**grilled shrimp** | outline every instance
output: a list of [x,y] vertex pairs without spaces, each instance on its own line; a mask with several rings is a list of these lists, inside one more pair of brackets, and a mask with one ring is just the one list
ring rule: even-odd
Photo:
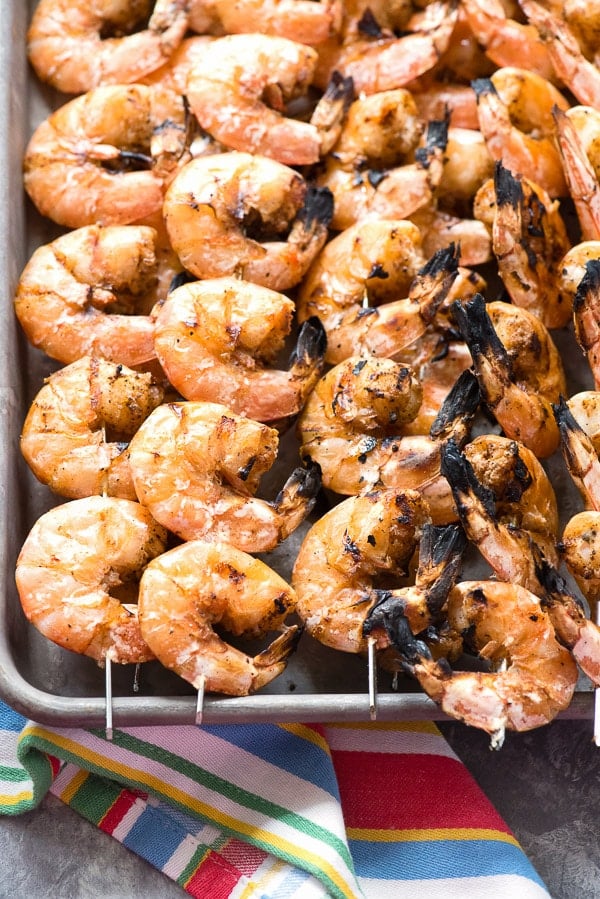
[[460,518],[467,535],[476,545],[497,576],[503,581],[521,586],[538,596],[547,611],[559,641],[568,648],[581,668],[595,683],[600,685],[600,628],[586,616],[581,600],[574,595],[556,569],[556,554],[549,539],[544,539],[544,532],[502,522],[497,516],[494,492],[478,479],[471,464],[452,442],[448,441],[442,449],[442,470],[451,486]]
[[[303,321],[316,314],[323,323],[327,334],[326,360],[334,365],[358,353],[392,358],[423,336],[458,275],[456,248],[440,251],[416,271],[404,298],[365,307],[364,301],[384,299],[388,293],[402,295],[407,276],[421,258],[415,243],[418,233],[410,223],[401,221],[367,221],[342,233],[327,244],[301,285],[298,296],[298,319]],[[337,259],[344,260],[345,269],[336,265]]]
[[143,662],[155,657],[141,636],[135,599],[141,572],[151,559],[163,552],[166,542],[166,532],[139,503],[120,498],[92,496],[73,500],[51,509],[37,520],[27,537],[19,554],[16,567],[16,582],[23,610],[28,620],[49,639],[66,649],[89,656],[103,666],[106,659],[123,664]]
[[161,404],[143,423],[129,443],[129,459],[135,488],[140,501],[160,523],[185,540],[202,539],[212,542],[225,541],[247,552],[264,552],[272,549],[300,524],[313,507],[321,483],[316,466],[295,469],[273,502],[255,497],[261,477],[275,463],[278,447],[278,431],[252,419],[237,415],[226,406],[212,402],[187,402]]
[[232,151],[194,159],[181,169],[167,191],[164,204],[166,226],[173,247],[185,268],[199,279],[235,275],[278,291],[287,290],[298,283],[327,239],[332,210],[330,191],[309,188],[300,173],[267,157]]
[[[294,592],[284,580],[263,562],[226,543],[192,540],[158,556],[145,569],[139,584],[139,616],[142,635],[160,662],[199,689],[239,696],[247,695],[268,683],[285,669],[288,657],[295,648],[299,635],[298,625],[285,628],[284,620],[294,609],[296,598]],[[270,631],[283,630],[282,634],[256,656],[250,657],[227,643],[214,629],[215,624],[234,635],[261,636]]]
[[368,163],[351,165],[341,162],[335,150],[325,160],[323,171],[315,177],[316,183],[331,190],[334,198],[334,210],[331,222],[332,229],[341,231],[368,217],[406,219],[418,210],[431,204],[444,172],[444,161],[448,135],[447,121],[429,122],[425,146],[416,149],[416,161],[381,170]]
[[540,41],[537,29],[533,23],[523,23],[509,17],[501,0],[461,0],[461,7],[465,12],[469,25],[488,56],[499,67],[512,66],[516,60],[526,60],[527,68],[531,71],[550,81],[555,80],[555,74],[547,46]]
[[282,419],[297,413],[322,372],[326,337],[319,319],[308,321],[300,332],[289,370],[279,370],[272,366],[291,330],[294,305],[285,295],[235,278],[220,278],[188,283],[176,288],[157,307],[155,313],[155,345],[158,358],[170,382],[186,400],[213,400],[228,406],[235,412],[262,421]]
[[184,37],[188,24],[188,0],[157,0],[152,6],[152,12],[146,28],[135,31],[147,14],[151,4],[148,0],[129,2],[122,0],[94,0],[90,3],[83,0],[40,0],[33,14],[27,37],[28,57],[39,78],[65,93],[82,93],[103,84],[121,84],[133,82],[162,66]]
[[14,301],[16,315],[29,341],[53,358],[65,363],[73,362],[85,355],[94,355],[129,366],[136,366],[156,358],[153,339],[154,326],[146,307],[155,300],[154,289],[159,275],[156,257],[156,231],[146,226],[106,226],[91,225],[69,232],[36,250],[24,268],[17,285]]
[[352,78],[357,95],[370,94],[405,86],[434,67],[448,46],[457,20],[457,3],[452,0],[432,0],[424,9],[414,12],[402,28],[403,34],[400,38],[387,28],[380,26],[376,13],[367,8],[358,22],[355,34],[348,31],[343,42],[337,42],[327,55],[321,59],[320,72],[317,83],[328,80],[333,71],[339,71],[342,75]]
[[410,368],[387,359],[350,357],[323,376],[309,397],[299,417],[297,426],[301,447],[301,457],[319,463],[324,486],[343,495],[355,495],[381,486],[420,490],[430,503],[432,519],[436,524],[455,520],[456,513],[447,483],[440,473],[440,447],[453,433],[459,442],[464,441],[479,402],[477,384],[470,372],[466,372],[456,383],[446,399],[428,435],[403,435],[402,424],[409,421],[417,414],[421,400],[421,385]]
[[580,103],[597,106],[600,101],[600,75],[596,63],[587,59],[569,23],[564,16],[560,16],[538,3],[531,0],[520,0],[520,4],[529,21],[538,31],[541,46],[546,49],[556,76],[564,83]]
[[600,258],[592,258],[586,262],[583,276],[578,285],[573,303],[573,313],[575,333],[578,342],[586,355],[592,374],[596,388],[600,386]]
[[[359,496],[351,496],[339,503],[312,525],[301,544],[292,573],[292,583],[297,595],[296,611],[311,636],[328,646],[345,652],[364,653],[367,648],[367,636],[363,630],[375,606],[386,596],[390,585],[397,585],[408,575],[410,562],[419,542],[421,530],[429,519],[427,504],[417,490],[373,489]],[[385,648],[383,639],[380,648]]]
[[451,628],[468,636],[469,645],[491,666],[492,671],[453,671],[443,658],[434,662],[425,644],[406,635],[397,648],[406,659],[405,668],[413,674],[430,697],[449,715],[490,734],[493,748],[498,748],[502,743],[505,728],[517,731],[526,731],[547,723],[570,704],[577,682],[577,667],[568,650],[557,642],[549,615],[545,612],[538,597],[518,584],[486,580],[460,582],[449,592],[447,616]]
[[518,173],[541,187],[553,198],[566,196],[568,192],[560,156],[556,142],[553,112],[555,108],[566,110],[569,105],[564,96],[548,81],[528,70],[514,67],[498,69],[490,78],[477,79],[472,83],[477,96],[479,125],[492,157],[514,173]]
[[568,302],[559,285],[558,270],[571,245],[564,222],[560,213],[558,201],[552,200],[544,190],[521,176],[516,176],[501,164],[497,162],[494,175],[495,211],[492,228],[492,244],[500,276],[512,302],[534,314],[549,329],[564,327],[572,318],[572,303]]
[[26,191],[41,214],[68,228],[75,228],[96,223],[105,225],[138,223],[161,209],[166,187],[179,166],[189,159],[185,102],[182,97],[157,85],[131,84],[98,87],[71,100],[49,115],[35,130],[27,146],[24,159],[24,183]]
[[551,406],[566,390],[566,381],[560,355],[548,331],[537,317],[526,310],[501,301],[486,304],[481,294],[465,303],[456,302],[453,307],[456,321],[473,357],[473,367],[478,379],[483,400],[508,437],[519,440],[541,458],[549,457],[559,446],[559,434]]
[[59,495],[75,499],[101,493],[133,500],[137,499],[130,473],[127,454],[127,441],[153,409],[163,401],[163,390],[148,373],[136,372],[122,365],[99,358],[86,356],[54,372],[35,397],[24,422],[20,445],[22,454],[36,477]]
[[313,80],[317,56],[313,48],[287,38],[254,33],[250,34],[229,34],[213,41],[188,75],[186,93],[191,109],[202,128],[227,148],[266,156],[286,165],[304,165],[314,163],[332,147],[339,134],[352,83],[335,77],[314,111],[312,121],[306,121],[285,116],[285,107],[290,101],[306,94]]
[[570,195],[574,203],[584,240],[600,240],[600,189],[598,178],[600,171],[600,158],[597,147],[600,130],[600,113],[595,108],[588,106],[574,106],[566,111],[558,109],[554,110],[556,130],[565,176]]
[[[257,32],[283,37],[301,43],[316,47],[331,38],[335,38],[339,33],[342,25],[343,7],[342,0],[320,0],[316,2],[309,0],[237,0],[233,3],[228,0],[211,0],[221,26],[226,33],[231,34]],[[200,0],[202,4],[207,0]]]
[[557,289],[565,304],[569,305],[572,309],[579,286],[586,272],[587,261],[600,259],[600,240],[587,240],[572,246],[565,254],[561,261],[557,274]]

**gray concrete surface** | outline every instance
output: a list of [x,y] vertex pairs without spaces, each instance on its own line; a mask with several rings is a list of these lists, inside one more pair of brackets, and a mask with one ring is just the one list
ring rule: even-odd
[[[591,721],[558,721],[541,730],[525,734],[509,734],[501,751],[491,751],[486,735],[453,723],[439,724],[447,739],[515,833],[555,899],[598,899],[600,892],[600,752],[593,743]],[[156,899],[169,899],[185,895],[177,885],[50,795],[36,811],[16,818],[0,818],[0,897],[15,899]]]

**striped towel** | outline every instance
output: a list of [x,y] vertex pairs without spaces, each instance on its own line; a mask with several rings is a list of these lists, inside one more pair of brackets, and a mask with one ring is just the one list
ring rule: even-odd
[[175,881],[191,896],[218,899],[316,899],[329,896],[350,899],[425,899],[503,899],[512,894],[524,899],[548,899],[548,892],[512,834],[432,722],[316,725],[278,725],[162,726],[115,729],[112,742],[99,730],[49,728],[26,720],[0,702],[0,811],[9,814],[32,810],[49,791]]

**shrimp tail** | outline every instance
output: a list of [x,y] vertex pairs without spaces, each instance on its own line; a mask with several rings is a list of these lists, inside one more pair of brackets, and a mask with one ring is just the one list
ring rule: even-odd
[[405,604],[403,598],[395,595],[393,591],[377,591],[379,595],[377,600],[363,624],[362,631],[364,637],[381,635],[385,635],[390,643],[400,654],[400,664],[407,670],[411,670],[413,665],[423,658],[431,658],[431,653],[426,643],[413,634],[407,617],[405,613]]
[[492,393],[489,387],[490,379],[480,379],[480,387],[484,401],[493,410],[503,397],[504,391],[500,389],[500,385],[505,385],[512,381],[512,367],[509,356],[504,345],[498,336],[487,310],[485,298],[478,292],[466,304],[457,299],[452,305],[455,320],[473,358],[474,369],[476,373],[486,364],[494,371],[494,382],[497,386],[497,392]]
[[[254,665],[258,670],[268,669],[268,679],[265,684],[274,678],[273,669],[277,668],[277,675],[286,668],[288,657],[296,651],[303,629],[303,625],[292,625],[286,627],[283,633],[277,637],[263,650],[253,658]],[[253,687],[257,687],[256,681]]]
[[297,341],[289,360],[289,369],[295,372],[297,368],[299,376],[305,376],[306,370],[310,370],[318,363],[320,373],[323,367],[327,344],[327,334],[321,320],[316,316],[312,316],[303,323],[298,333]]
[[322,484],[320,464],[308,459],[305,464],[294,469],[272,504],[276,511],[281,516],[281,539],[284,539],[291,534],[310,512],[314,506]]
[[436,525],[426,522],[422,531],[419,552],[419,565],[416,581],[425,591],[427,609],[434,620],[438,617],[446,601],[449,591],[456,582],[462,568],[463,557],[467,544],[466,535],[461,525],[455,523],[448,525]]
[[552,408],[561,436],[561,447],[566,464],[573,477],[583,479],[587,473],[589,466],[587,459],[595,457],[595,450],[592,442],[587,434],[575,418],[565,398],[561,396],[558,403],[553,404]]
[[309,122],[316,127],[321,137],[321,154],[328,153],[336,143],[340,134],[349,108],[355,97],[354,82],[352,76],[345,76],[335,69],[331,74],[329,81],[321,98],[315,107]]
[[410,299],[420,303],[419,313],[425,324],[430,324],[433,320],[438,309],[446,298],[451,287],[458,275],[460,252],[459,246],[453,243],[436,251],[418,272],[410,287],[409,293]]
[[425,146],[415,149],[415,159],[420,166],[425,169],[429,168],[433,160],[446,150],[449,133],[449,113],[445,118],[440,120],[433,120],[428,123],[426,135]]
[[512,207],[515,211],[519,209],[524,200],[523,188],[521,180],[517,177],[507,168],[500,161],[496,161],[494,169],[494,186],[497,206],[500,207],[508,206]]
[[493,491],[478,479],[471,464],[452,438],[442,447],[440,469],[442,474],[449,483],[455,500],[461,521],[469,520],[476,499],[482,507],[485,513],[490,519],[494,519],[496,512],[496,501]]
[[332,191],[327,187],[309,185],[307,189],[303,204],[297,214],[292,228],[293,232],[302,232],[305,236],[306,243],[310,243],[318,231],[328,228],[333,217],[334,207],[334,199]]
[[497,95],[497,91],[490,77],[482,77],[471,80],[471,86],[475,94],[477,101],[482,97],[488,94]]
[[451,437],[462,443],[466,438],[472,421],[479,407],[481,399],[480,387],[476,376],[470,369],[466,369],[461,374],[447,395],[430,429],[430,437],[434,440],[444,440]]

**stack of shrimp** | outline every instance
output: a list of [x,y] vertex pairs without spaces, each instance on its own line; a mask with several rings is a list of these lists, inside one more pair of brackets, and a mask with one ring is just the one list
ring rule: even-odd
[[[597,4],[496,0],[373,0],[170,0],[90,3],[39,0],[28,33],[28,59],[39,78],[67,96],[31,136],[24,157],[24,186],[34,208],[61,230],[58,237],[35,250],[16,285],[15,310],[27,340],[54,362],[25,419],[20,449],[34,474],[61,501],[34,523],[17,560],[16,581],[25,616],[48,638],[99,663],[160,661],[198,689],[244,696],[281,674],[300,637],[319,640],[333,651],[364,654],[373,642],[381,668],[414,677],[444,712],[489,733],[498,746],[505,731],[538,728],[569,706],[581,671],[600,686],[600,631],[592,619],[600,592],[600,441],[597,424],[600,407],[600,71],[596,63]],[[553,476],[569,477],[584,511],[562,521]],[[559,346],[576,346],[587,391],[573,389]],[[266,649],[251,657],[224,638],[274,634]],[[286,579],[276,571],[275,551],[294,534],[294,562]],[[292,446],[293,465],[282,464],[282,445]],[[278,481],[270,498],[262,476]]]

